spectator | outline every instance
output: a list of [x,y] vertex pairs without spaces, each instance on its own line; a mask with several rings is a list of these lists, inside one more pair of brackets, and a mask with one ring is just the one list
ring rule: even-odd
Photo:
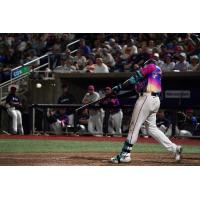
[[60,66],[58,66],[53,70],[54,72],[65,73],[65,69],[66,65],[65,66],[66,59],[65,58],[61,58],[60,62]]
[[111,54],[115,56],[118,52],[121,52],[122,48],[118,43],[117,44],[114,38],[112,38],[109,40],[109,44],[111,48]]
[[[101,45],[100,40],[95,40],[94,43],[94,48],[92,49],[92,53],[100,55],[100,54],[102,51],[102,43]],[[90,53],[89,57],[91,55]]]
[[101,58],[96,58],[96,62],[95,66],[94,73],[109,73],[109,71],[107,65],[103,63],[103,59]]
[[54,72],[65,73],[73,72],[77,70],[76,68],[77,67],[73,65],[73,61],[70,59],[61,59],[61,65],[57,67],[53,70]]
[[79,41],[80,46],[79,49],[84,53],[82,55],[86,57],[86,58],[89,57],[89,56],[91,52],[91,48],[87,45],[86,44],[85,40],[84,39],[80,39],[80,43]]
[[2,72],[2,76],[1,79],[2,77],[2,82],[8,81],[10,79],[11,75],[11,71],[12,67],[8,64],[6,64],[2,67],[1,71],[2,69],[1,74]]
[[116,95],[112,94],[112,90],[111,87],[106,87],[105,90],[105,94],[107,97],[106,99],[101,102],[100,103],[104,106],[108,108],[110,106],[115,108],[109,108],[109,110],[107,111],[109,115],[108,118],[108,133],[112,135],[111,136],[115,135],[122,136],[122,132],[121,130],[123,114],[122,110],[119,107],[120,103],[119,100]]
[[199,67],[199,57],[196,55],[192,56],[190,58],[191,63],[188,68],[189,68],[189,70],[193,71],[197,71]]
[[164,60],[164,62],[161,67],[162,68],[162,72],[169,72],[173,71],[173,70],[175,66],[175,64],[172,60],[171,54],[167,53],[169,54],[165,55]]
[[104,63],[108,66],[110,70],[114,68],[115,64],[115,61],[113,57],[108,51],[105,47],[102,52],[102,58]]
[[113,71],[116,72],[124,72],[124,62],[121,58],[121,53],[118,52],[115,57],[115,63],[116,61],[115,66]]
[[147,48],[148,46],[149,51],[153,52],[153,50],[155,46],[154,41],[153,40],[149,40],[148,44]]
[[196,72],[200,72],[200,63],[196,68],[195,72],[196,70]]
[[155,63],[156,65],[161,67],[162,69],[162,65],[165,63],[159,58],[159,54],[158,53],[154,53],[153,56],[153,58],[157,61]]
[[61,58],[65,59],[69,59],[74,60],[74,58],[71,54],[71,51],[68,49],[66,49],[62,55]]
[[82,54],[81,50],[79,50],[76,52],[76,56],[74,58],[74,63],[76,63],[78,69],[81,70],[84,68],[87,62],[86,57],[82,55]]
[[[34,60],[38,58],[37,54],[35,50],[31,50],[28,52],[27,61],[28,62]],[[32,65],[33,67],[34,68],[40,65],[40,60],[38,60],[33,63],[31,63],[31,67]]]
[[[98,134],[102,135],[103,133],[103,123],[104,113],[102,109],[89,109],[89,113],[88,128],[89,133],[94,134]],[[100,97],[98,92],[95,92],[95,89],[93,85],[89,85],[88,87],[88,91],[85,95],[82,101],[83,104],[87,104],[95,101],[99,99]]]
[[92,58],[90,58],[89,57],[88,62],[86,66],[82,71],[82,72],[93,73],[95,68],[95,66],[94,62]]
[[189,65],[189,64],[186,60],[186,53],[183,53],[183,52],[179,54],[179,60],[176,64],[174,70],[177,70],[181,72],[188,71]]
[[137,47],[134,45],[134,41],[133,39],[129,39],[127,45],[125,44],[122,49],[122,57],[121,55],[122,59],[123,59],[125,60],[130,58],[134,55],[138,53]]

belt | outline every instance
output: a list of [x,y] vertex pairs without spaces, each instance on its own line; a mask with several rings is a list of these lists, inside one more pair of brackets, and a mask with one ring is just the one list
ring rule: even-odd
[[151,95],[154,96],[158,96],[159,98],[160,94],[161,93],[156,93],[152,92]]
[[143,92],[138,95],[143,96],[144,94],[148,95],[147,94],[152,96],[156,96],[154,97],[158,96],[159,98],[160,94],[161,93],[149,92],[144,92],[143,94]]

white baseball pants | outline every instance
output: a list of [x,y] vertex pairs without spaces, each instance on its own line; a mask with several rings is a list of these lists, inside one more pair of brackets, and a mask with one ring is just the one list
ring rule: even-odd
[[8,110],[7,111],[10,116],[11,116],[12,120],[12,129],[13,133],[17,134],[15,133],[19,132],[20,134],[24,134],[24,132],[22,124],[22,119],[21,112],[19,110],[15,110],[15,108],[8,108]]
[[50,126],[54,132],[55,135],[60,135],[64,133],[62,125],[60,120],[58,120],[54,123],[50,125],[52,126]]
[[156,140],[164,146],[167,150],[172,152],[176,152],[176,144],[172,143],[166,135],[161,131],[160,131],[156,125],[156,113],[158,112],[160,105],[160,101],[159,97],[155,96],[152,96],[151,93],[144,93],[144,94],[140,96],[136,102],[133,112],[131,121],[128,135],[127,140],[130,144],[134,144],[137,142],[139,131],[143,123],[145,123],[146,129],[149,135],[150,135]]
[[93,114],[89,116],[88,125],[88,129],[89,133],[96,134],[103,134],[103,123],[104,115],[104,111],[97,111],[97,113],[95,114]]
[[112,114],[110,114],[108,121],[108,132],[112,134],[120,134],[122,133],[121,128],[122,124],[123,112],[120,110],[119,112]]

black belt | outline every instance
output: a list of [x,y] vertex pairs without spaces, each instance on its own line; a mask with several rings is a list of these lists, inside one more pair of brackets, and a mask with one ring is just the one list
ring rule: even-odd
[[[151,92],[151,94],[150,92],[151,96],[156,96],[154,97],[158,96],[159,98],[160,94],[161,93],[157,93]],[[143,93],[143,92],[141,92],[140,94],[142,97]]]
[[154,96],[158,96],[159,98],[160,94],[161,93],[156,93],[152,92],[151,95]]

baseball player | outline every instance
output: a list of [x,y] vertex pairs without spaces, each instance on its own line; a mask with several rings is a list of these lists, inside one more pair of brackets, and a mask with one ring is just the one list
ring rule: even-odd
[[48,121],[50,124],[51,129],[53,130],[55,135],[59,135],[64,133],[62,132],[67,132],[67,126],[69,123],[69,119],[67,115],[66,116],[66,112],[65,109],[61,108],[57,110],[48,109],[47,113]]
[[121,135],[121,129],[123,114],[122,110],[119,108],[117,107],[120,105],[119,100],[114,93],[113,95],[112,93],[112,89],[110,87],[106,87],[105,89],[105,93],[107,97],[101,102],[100,103],[104,106],[113,106],[117,108],[115,108],[109,109],[108,126],[108,133],[110,133],[112,135]]
[[[89,133],[96,134],[103,134],[103,123],[104,113],[102,109],[89,109],[89,113],[88,128]],[[93,85],[89,85],[88,87],[88,91],[85,95],[82,101],[83,104],[87,104],[95,101],[99,99],[100,97],[99,93],[95,92],[95,89]]]
[[23,127],[22,124],[22,116],[20,110],[19,110],[22,106],[21,102],[18,96],[16,96],[16,86],[11,86],[10,88],[10,92],[6,98],[6,105],[8,114],[11,116],[12,120],[12,133],[15,134],[19,133],[19,134],[23,135],[24,133]]
[[156,66],[155,60],[151,59],[144,62],[144,67],[138,70],[126,81],[124,83],[114,87],[112,90],[114,93],[118,93],[121,89],[129,85],[134,85],[136,90],[139,95],[134,108],[127,138],[123,146],[121,153],[116,156],[111,158],[112,163],[118,163],[122,162],[126,163],[131,161],[131,157],[130,153],[134,144],[136,143],[138,136],[139,130],[144,122],[149,134],[160,143],[169,151],[174,152],[176,162],[181,160],[182,147],[175,144],[171,142],[167,136],[161,131],[157,128],[156,123],[156,115],[158,111],[160,106],[160,102],[159,95],[161,91],[161,75],[162,73],[160,67]]
[[[69,93],[69,86],[65,84],[63,84],[62,87],[63,92],[61,96],[58,98],[57,103],[60,104],[71,104],[75,103],[75,99],[73,95]],[[69,126],[70,124],[73,128],[74,124],[74,115],[70,113],[72,113],[70,109],[66,109],[66,114],[68,114],[69,122]]]

